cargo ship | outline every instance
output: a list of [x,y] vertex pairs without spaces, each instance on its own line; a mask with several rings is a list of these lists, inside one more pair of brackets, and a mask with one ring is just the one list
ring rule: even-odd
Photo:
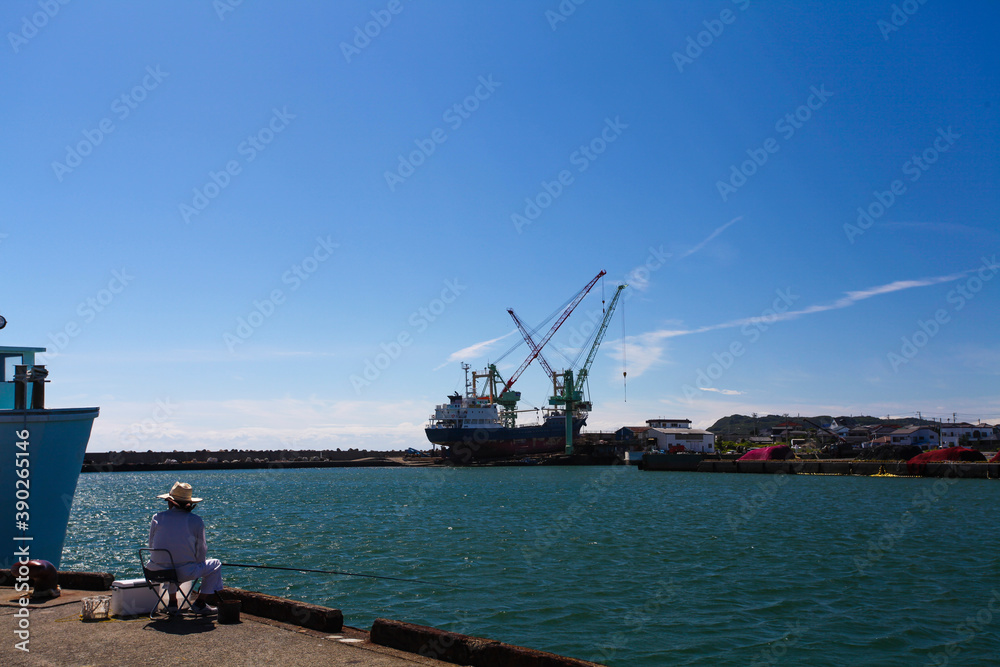
[[[528,345],[530,354],[505,382],[494,363],[481,372],[473,372],[471,382],[469,376],[470,364],[462,363],[465,374],[465,396],[456,392],[449,396],[449,402],[437,406],[424,431],[430,443],[448,448],[448,455],[459,462],[507,457],[524,457],[548,453],[573,453],[573,444],[586,422],[592,404],[586,397],[585,387],[590,368],[605,334],[612,314],[626,284],[619,284],[603,315],[601,325],[595,330],[586,360],[576,373],[571,369],[556,373],[540,352],[588,292],[607,273],[602,270],[579,292],[550,316],[555,322],[544,336],[536,341],[535,336],[540,327],[528,328],[511,308],[507,311]],[[552,394],[548,402],[551,407],[543,409],[541,423],[530,425],[517,425],[517,406],[522,394],[511,387],[536,357],[552,384]],[[501,360],[514,350],[516,346],[501,356]]]
[[[425,430],[426,436],[431,443],[447,448],[449,457],[460,461],[529,456],[547,453],[560,453],[566,450],[566,413],[559,410],[547,410],[540,424],[526,425],[515,425],[510,418],[505,417],[500,405],[487,397],[477,396],[473,385],[467,384],[466,394],[462,396],[457,392],[449,396],[449,402],[437,406]],[[581,429],[586,423],[586,416],[577,413],[573,420],[573,437],[578,436]]]
[[5,545],[0,561],[0,568],[9,568],[16,563],[34,559],[46,560],[59,567],[73,498],[93,423],[99,412],[98,407],[49,409],[44,407],[44,387],[48,373],[44,365],[35,365],[35,354],[44,352],[46,348],[0,346],[0,493],[0,524],[0,540]]

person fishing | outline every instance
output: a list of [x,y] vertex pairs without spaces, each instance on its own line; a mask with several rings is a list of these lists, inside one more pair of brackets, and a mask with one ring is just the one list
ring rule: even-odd
[[[221,572],[222,562],[217,559],[207,559],[207,546],[203,519],[191,511],[204,499],[192,497],[192,485],[175,481],[169,493],[156,496],[167,501],[168,509],[154,515],[151,522],[148,544],[150,549],[168,549],[173,559],[173,564],[181,581],[193,581],[201,576],[202,582],[199,594],[191,608],[192,612],[202,615],[210,615],[218,611],[211,603],[219,604],[218,592],[223,589]],[[169,557],[162,551],[153,551],[148,568],[153,569],[168,569],[172,567]],[[177,613],[176,592],[172,592],[167,613]]]

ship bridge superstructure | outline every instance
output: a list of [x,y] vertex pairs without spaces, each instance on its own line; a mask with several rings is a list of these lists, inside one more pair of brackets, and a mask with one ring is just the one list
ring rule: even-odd
[[436,406],[434,414],[430,418],[429,428],[467,428],[471,429],[490,428],[497,428],[501,426],[500,414],[497,405],[490,402],[488,398],[483,398],[472,396],[461,396],[457,392],[449,397],[449,402]]

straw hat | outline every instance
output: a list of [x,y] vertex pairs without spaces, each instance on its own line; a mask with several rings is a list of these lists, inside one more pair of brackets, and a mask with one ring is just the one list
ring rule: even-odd
[[156,497],[163,499],[169,498],[181,504],[197,503],[202,501],[202,498],[196,498],[192,497],[192,489],[191,485],[187,483],[175,482],[168,494],[161,494]]

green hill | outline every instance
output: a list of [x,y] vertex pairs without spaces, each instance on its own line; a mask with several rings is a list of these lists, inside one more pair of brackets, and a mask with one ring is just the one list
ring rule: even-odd
[[[778,425],[787,421],[798,423],[806,430],[815,429],[806,420],[822,425],[828,424],[835,418],[830,415],[806,416],[774,415],[758,415],[755,420],[753,416],[734,414],[720,419],[707,429],[717,435],[752,436],[755,432],[760,433],[771,430]],[[925,425],[936,425],[936,422],[914,418],[904,418],[888,420],[870,416],[836,416],[838,424],[850,426],[867,426],[883,424],[895,424],[900,426]]]

